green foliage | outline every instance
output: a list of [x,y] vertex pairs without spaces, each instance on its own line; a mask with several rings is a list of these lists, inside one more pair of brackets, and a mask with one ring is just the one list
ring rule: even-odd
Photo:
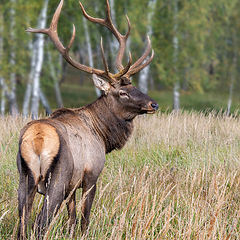
[[[170,90],[177,79],[184,90],[193,90],[199,93],[207,91],[216,91],[224,89],[226,94],[230,85],[230,80],[234,75],[237,79],[240,73],[238,69],[239,61],[233,63],[234,56],[239,59],[240,31],[239,12],[240,2],[236,0],[227,1],[223,0],[178,0],[178,13],[174,13],[173,1],[163,0],[157,0],[153,13],[152,22],[148,23],[149,5],[147,0],[133,0],[129,1],[121,0],[115,2],[116,22],[120,32],[124,34],[127,29],[125,14],[129,16],[132,27],[130,38],[131,42],[130,47],[134,60],[138,59],[144,51],[146,35],[149,23],[152,27],[153,31],[151,38],[155,53],[155,57],[151,66],[152,85]],[[31,55],[30,46],[31,41],[35,39],[34,35],[24,31],[28,26],[35,27],[44,1],[28,0],[8,1],[2,0],[0,4],[0,35],[3,39],[4,50],[0,55],[0,75],[9,83],[10,73],[15,72],[18,78],[18,83],[25,88],[30,68],[30,59]],[[58,28],[59,34],[65,47],[68,43],[72,34],[72,24],[76,25],[76,38],[70,55],[87,65],[88,61],[81,11],[78,1],[69,0],[64,2]],[[112,33],[101,26],[88,22],[95,67],[102,68],[102,63],[99,52],[100,40],[102,35],[104,42],[105,52],[108,57],[109,65],[113,65],[115,56],[111,56],[110,46],[109,42],[112,41]],[[82,2],[89,14],[96,17],[105,17],[105,1],[83,0]],[[47,62],[47,56],[45,56],[45,62],[41,80],[41,86],[52,84],[50,71]],[[48,25],[49,25],[59,0],[50,0],[48,11]],[[46,50],[53,53],[53,62],[58,69],[58,54],[52,43],[47,44]],[[174,50],[173,37],[177,37],[179,46],[177,63],[173,61]],[[12,50],[15,52],[16,63],[14,66],[9,63]],[[15,27],[11,30],[11,9],[15,12],[14,17]],[[176,20],[178,30],[174,32],[174,19]],[[235,86],[239,89],[240,83],[234,82]],[[79,53],[80,51],[82,56],[78,59]],[[127,55],[124,60],[126,63]],[[133,79],[137,80],[138,76]]]

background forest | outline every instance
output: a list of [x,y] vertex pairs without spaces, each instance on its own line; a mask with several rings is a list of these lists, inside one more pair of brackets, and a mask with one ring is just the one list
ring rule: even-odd
[[[171,109],[194,109],[199,110],[210,109],[223,110],[229,113],[239,108],[239,79],[240,13],[240,1],[236,0],[130,0],[110,0],[113,20],[123,34],[127,29],[125,14],[129,16],[132,26],[132,30],[127,48],[131,50],[134,60],[141,56],[146,45],[146,35],[150,36],[155,53],[155,57],[151,65],[134,77],[134,82],[143,92],[147,92],[158,101],[162,110]],[[43,106],[48,113],[55,108],[63,106],[70,107],[76,107],[93,101],[98,93],[94,88],[90,76],[75,70],[64,61],[47,37],[24,32],[29,27],[48,27],[54,12],[59,2],[58,0],[9,0],[1,0],[0,8],[0,111],[2,115],[9,113],[14,115],[22,112],[25,116],[31,113],[36,117]],[[112,69],[114,69],[114,61],[118,46],[117,42],[111,33],[102,27],[86,21],[83,17],[77,0],[67,0],[64,4],[59,24],[59,35],[66,47],[72,35],[72,23],[76,25],[77,35],[72,50],[71,55],[80,62],[86,65],[102,68],[100,48],[100,38],[103,36],[105,51]],[[81,0],[89,14],[98,17],[105,17],[105,1]]]

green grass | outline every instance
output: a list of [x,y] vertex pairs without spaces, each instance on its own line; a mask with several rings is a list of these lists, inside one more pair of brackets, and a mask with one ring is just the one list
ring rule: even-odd
[[[136,120],[134,134],[123,149],[109,154],[103,171],[98,181],[96,197],[92,209],[90,226],[85,236],[81,237],[80,224],[77,224],[74,232],[77,239],[227,239],[240,239],[240,119],[231,117],[224,117],[218,116],[214,113],[202,114],[184,112],[176,114],[161,114],[150,116],[142,116]],[[7,117],[0,120],[1,131],[0,139],[0,239],[6,239],[15,238],[18,221],[17,212],[17,194],[18,176],[15,159],[18,147],[18,137],[20,128],[28,121],[18,118]],[[49,232],[49,239],[73,239],[72,235],[68,233],[67,214],[65,204]],[[40,210],[42,197],[37,196],[35,200],[31,223],[34,224],[36,216]],[[81,218],[81,190],[77,196],[77,216]]]

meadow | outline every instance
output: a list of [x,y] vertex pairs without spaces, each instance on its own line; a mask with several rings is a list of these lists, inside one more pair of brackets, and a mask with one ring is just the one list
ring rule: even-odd
[[[97,192],[91,214],[91,220],[88,230],[85,235],[81,237],[80,224],[76,226],[74,233],[69,233],[68,228],[66,205],[62,205],[59,213],[45,235],[45,239],[222,239],[240,239],[240,121],[239,117],[219,115],[214,112],[204,113],[187,112],[171,113],[159,113],[154,115],[138,117],[135,121],[135,131],[131,138],[122,150],[113,152],[107,156],[105,167],[97,183]],[[17,198],[18,176],[16,164],[19,131],[29,119],[9,117],[0,118],[0,239],[15,239],[18,222]],[[34,225],[35,218],[41,207],[43,197],[38,195],[35,200],[30,224]],[[77,199],[77,216],[81,218],[81,191],[79,189]],[[29,227],[29,239],[35,239],[30,234],[33,229]]]

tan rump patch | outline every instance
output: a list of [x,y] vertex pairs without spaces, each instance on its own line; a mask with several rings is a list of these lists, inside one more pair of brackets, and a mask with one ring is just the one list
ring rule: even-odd
[[58,154],[60,143],[59,137],[54,127],[45,123],[35,123],[28,128],[22,137],[22,142],[20,147],[22,156],[28,166],[32,172],[36,183],[38,183],[41,175],[44,179],[48,170],[52,163],[55,156]]

